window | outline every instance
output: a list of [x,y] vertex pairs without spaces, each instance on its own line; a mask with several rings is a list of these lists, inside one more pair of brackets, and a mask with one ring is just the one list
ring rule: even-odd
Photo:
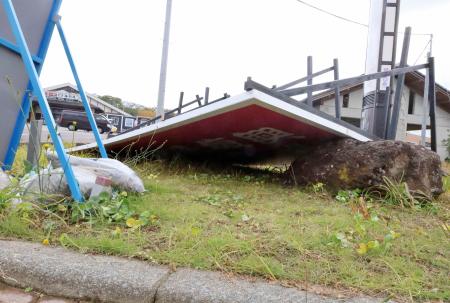
[[340,118],[344,121],[349,123],[359,128],[361,123],[360,119],[355,118],[351,118],[344,117]]
[[408,110],[408,114],[412,115],[413,113],[414,115],[415,96],[415,93],[414,93],[411,91],[410,90],[409,99]]
[[348,108],[349,106],[349,94],[344,94],[343,97],[343,108]]

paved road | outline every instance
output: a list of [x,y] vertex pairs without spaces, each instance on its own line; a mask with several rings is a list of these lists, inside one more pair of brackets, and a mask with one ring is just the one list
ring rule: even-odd
[[78,303],[83,301],[74,301],[61,298],[52,297],[46,296],[37,292],[31,290],[27,292],[21,289],[13,288],[0,283],[0,303]]
[[[95,140],[93,133],[88,131],[80,130],[73,132],[65,128],[59,127],[58,130],[60,134],[62,139],[64,143],[84,144],[94,142]],[[47,142],[52,140],[49,137],[49,133],[47,127],[44,125],[42,130],[41,139],[42,142]],[[25,128],[21,138],[21,143],[27,143],[29,135],[29,124]],[[107,138],[107,133],[101,135],[103,140]]]

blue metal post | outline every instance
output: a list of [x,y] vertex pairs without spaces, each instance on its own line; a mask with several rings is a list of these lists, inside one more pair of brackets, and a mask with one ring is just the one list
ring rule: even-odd
[[39,80],[38,74],[35,67],[23,33],[11,0],[2,0],[3,6],[7,15],[8,21],[15,38],[20,51],[23,62],[33,88],[34,93],[38,99],[40,107],[45,120],[56,151],[63,168],[73,198],[78,201],[83,201],[83,197],[81,193],[67,155],[62,142],[56,131],[56,125],[49,106]]
[[[11,169],[15,156],[18,147],[20,143],[20,139],[28,117],[30,110],[31,102],[27,92],[24,92],[24,95],[21,106],[21,110],[18,115],[14,129],[14,132],[9,143],[7,153],[3,162],[4,164],[3,169],[7,170]],[[37,57],[41,59],[42,63],[38,64],[36,61],[36,69],[38,74],[40,74],[47,53],[54,27],[53,17],[58,13],[62,3],[62,0],[55,0],[52,7],[38,52]],[[29,81],[27,88],[27,91],[32,91],[33,89],[31,82]],[[19,55],[21,51],[17,48]]]
[[64,49],[72,71],[74,78],[76,82],[81,99],[87,115],[87,117],[95,137],[102,158],[108,158],[107,154],[100,135],[97,126],[94,116],[91,110],[89,102],[80,80],[73,58],[70,51],[69,46],[62,27],[60,20],[60,16],[57,16],[55,21]]

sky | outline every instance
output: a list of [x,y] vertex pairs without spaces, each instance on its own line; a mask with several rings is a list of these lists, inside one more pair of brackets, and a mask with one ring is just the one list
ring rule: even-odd
[[[203,95],[206,86],[210,87],[210,100],[223,96],[225,92],[233,95],[242,93],[247,76],[267,86],[281,85],[306,75],[306,57],[311,54],[315,71],[330,67],[335,57],[339,59],[341,78],[364,74],[367,37],[367,28],[332,17],[304,5],[295,0],[173,0],[173,6],[165,107],[171,109],[177,106],[180,91],[185,91],[185,101],[194,100],[196,94]],[[103,95],[111,95],[150,107],[155,107],[157,102],[166,0],[64,0],[61,9],[62,22],[83,86],[88,92]],[[401,0],[400,31],[409,25],[416,34],[412,37],[408,63],[424,63],[428,49],[424,50],[430,38],[429,34],[433,34],[433,54],[436,58],[436,81],[450,89],[450,0]],[[59,38],[55,31],[41,77],[44,87],[74,81]],[[309,3],[338,15],[366,24],[368,23],[370,0],[304,0]],[[326,75],[316,81],[330,81],[333,75]],[[397,58],[399,58],[403,37],[400,35]]]

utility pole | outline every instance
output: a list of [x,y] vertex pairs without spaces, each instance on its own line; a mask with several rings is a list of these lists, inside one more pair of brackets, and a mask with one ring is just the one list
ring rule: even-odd
[[164,120],[164,107],[165,95],[166,81],[167,71],[168,57],[170,34],[171,17],[172,5],[172,0],[167,0],[166,11],[166,16],[164,34],[162,55],[159,86],[158,101],[156,115],[161,116],[161,120]]

